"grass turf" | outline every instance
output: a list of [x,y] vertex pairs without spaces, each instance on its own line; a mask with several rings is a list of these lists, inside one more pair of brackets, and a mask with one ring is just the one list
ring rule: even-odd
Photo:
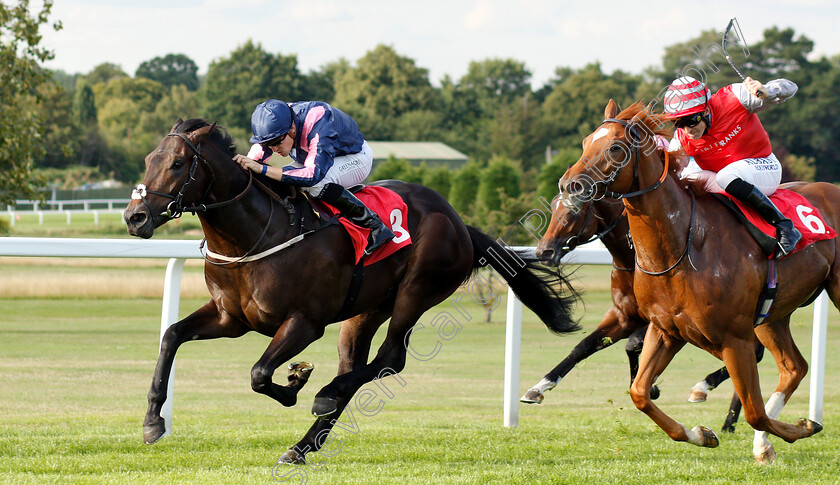
[[[419,353],[428,353],[440,342],[440,352],[427,362],[408,357],[403,386],[388,377],[393,398],[379,393],[381,408],[374,416],[364,415],[356,402],[342,419],[329,450],[311,457],[310,466],[273,468],[277,458],[300,438],[313,421],[308,411],[315,393],[335,375],[337,325],[298,357],[316,363],[316,370],[295,407],[285,408],[250,389],[249,370],[268,344],[267,338],[253,334],[237,339],[186,343],[179,351],[176,363],[173,434],[152,446],[143,445],[141,432],[147,393],[158,350],[160,301],[155,299],[0,298],[0,483],[272,483],[273,479],[295,483],[442,483],[837,483],[839,388],[840,362],[829,357],[826,370],[824,432],[792,444],[771,437],[779,456],[775,465],[759,467],[751,459],[752,430],[742,421],[734,435],[722,434],[719,449],[704,449],[672,441],[633,406],[627,394],[628,372],[622,343],[598,353],[572,371],[540,406],[521,405],[519,428],[502,427],[502,394],[504,359],[504,300],[491,323],[483,323],[483,308],[467,305],[470,318],[452,340],[440,340],[430,331],[417,332],[411,343]],[[721,364],[703,351],[686,346],[659,380],[663,395],[656,404],[689,427],[699,424],[720,429],[732,390],[731,382],[722,384],[703,405],[686,403],[688,388]],[[565,356],[584,334],[554,337],[527,311],[524,321],[520,394]],[[604,267],[584,267],[579,276],[587,291],[581,312],[586,333],[593,329],[608,306]],[[797,311],[791,328],[803,354],[810,358],[811,308]],[[791,423],[809,411],[807,378],[782,412],[781,419]],[[773,391],[778,376],[770,356],[759,365],[765,398]],[[831,309],[827,348],[838,347],[837,316]],[[204,300],[182,300],[182,316],[199,306]],[[451,308],[445,303],[423,316],[427,327],[435,313]],[[275,379],[285,380],[282,369]]]

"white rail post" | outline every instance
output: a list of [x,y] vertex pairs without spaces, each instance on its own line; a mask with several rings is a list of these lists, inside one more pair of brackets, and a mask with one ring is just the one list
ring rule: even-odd
[[[161,342],[166,331],[170,326],[179,320],[180,288],[182,271],[186,260],[181,258],[171,258],[168,263],[165,276],[162,307],[161,324],[161,331],[160,336]],[[173,359],[173,362],[168,381],[167,392],[167,398],[161,409],[161,415],[165,422],[165,432],[163,436],[171,435],[172,425],[172,419],[174,395],[174,377],[175,363]]]
[[519,415],[519,393],[521,334],[522,312],[522,303],[509,287],[507,299],[506,328],[505,361],[504,394],[504,427],[518,427]]
[[823,393],[825,366],[825,360],[827,329],[828,295],[823,290],[814,303],[814,312],[812,332],[812,343],[810,391],[809,418],[818,422],[822,422],[823,407]]

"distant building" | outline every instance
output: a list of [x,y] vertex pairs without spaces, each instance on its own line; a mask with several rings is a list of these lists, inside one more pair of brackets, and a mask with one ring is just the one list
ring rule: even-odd
[[427,166],[446,166],[452,169],[460,168],[467,162],[468,156],[441,142],[412,142],[390,141],[368,141],[374,156],[373,165],[374,169],[380,163],[386,160],[392,155],[398,159],[405,159],[413,165],[418,165],[425,162]]

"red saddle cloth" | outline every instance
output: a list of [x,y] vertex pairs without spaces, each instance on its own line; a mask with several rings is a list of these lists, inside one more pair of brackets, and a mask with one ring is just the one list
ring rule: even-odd
[[[785,189],[779,189],[769,197],[779,210],[794,223],[795,227],[802,233],[802,238],[791,253],[796,252],[820,240],[836,238],[837,233],[827,224],[817,208],[812,205],[805,197],[796,192]],[[763,219],[754,209],[724,192],[718,193],[725,196],[736,204],[748,221],[750,223],[766,235],[774,239],[776,238],[776,228]]]
[[[365,266],[375,263],[389,256],[398,250],[413,243],[407,228],[407,206],[401,197],[392,190],[377,186],[366,186],[353,194],[369,208],[375,212],[386,225],[394,232],[395,236],[392,240],[380,247],[363,261]],[[343,216],[338,219],[352,238],[355,254],[355,261],[357,264],[364,254],[370,230],[357,226]],[[322,201],[318,201],[319,209],[332,216],[338,212],[335,208]]]

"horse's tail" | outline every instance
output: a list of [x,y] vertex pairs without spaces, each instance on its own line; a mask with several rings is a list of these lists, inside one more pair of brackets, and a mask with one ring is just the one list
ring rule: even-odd
[[489,264],[504,278],[518,298],[539,317],[553,333],[569,333],[580,329],[578,322],[573,316],[574,303],[580,298],[579,293],[572,287],[567,278],[559,269],[532,262],[526,262],[515,253],[501,245],[475,227],[467,226],[474,250],[473,269],[478,268]]

